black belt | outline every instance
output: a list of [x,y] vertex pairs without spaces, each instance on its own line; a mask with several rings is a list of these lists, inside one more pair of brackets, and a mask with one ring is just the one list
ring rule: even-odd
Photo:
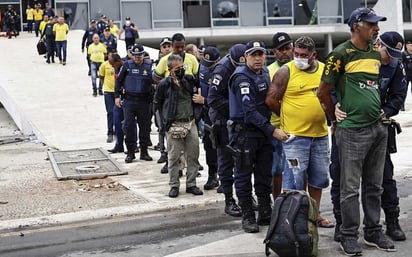
[[193,116],[189,116],[191,117],[174,120],[177,122],[189,122],[193,120]]

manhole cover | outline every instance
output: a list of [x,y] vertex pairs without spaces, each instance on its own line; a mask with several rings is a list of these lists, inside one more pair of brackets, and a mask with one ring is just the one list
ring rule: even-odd
[[48,151],[48,155],[58,180],[67,179],[85,179],[100,178],[113,175],[120,175],[127,174],[117,162],[113,159],[101,148],[94,149],[87,149],[67,151]]

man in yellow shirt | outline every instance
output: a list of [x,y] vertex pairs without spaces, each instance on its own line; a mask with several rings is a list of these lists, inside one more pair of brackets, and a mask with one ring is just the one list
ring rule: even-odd
[[103,81],[104,100],[106,109],[107,117],[107,138],[106,142],[109,143],[113,142],[114,128],[114,122],[113,109],[115,105],[115,98],[114,94],[115,82],[115,70],[111,63],[113,62],[111,52],[108,55],[108,60],[102,63],[99,69],[99,73],[100,81]]
[[49,24],[49,18],[47,14],[44,14],[43,16],[43,20],[41,22],[39,26],[40,35],[42,35],[47,24],[48,22]]
[[117,39],[119,30],[118,26],[115,24],[114,23],[113,19],[109,19],[108,21],[108,25],[110,29],[111,34]]
[[155,69],[153,73],[153,79],[157,84],[161,79],[169,76],[170,72],[167,64],[167,60],[170,55],[175,54],[180,55],[183,59],[184,65],[183,65],[186,75],[191,75],[196,76],[198,73],[199,65],[197,60],[195,56],[189,53],[184,53],[185,45],[185,37],[181,33],[177,33],[172,36],[172,52],[168,54],[161,58]]
[[59,57],[60,64],[66,65],[67,45],[67,34],[69,30],[69,29],[68,25],[64,22],[64,18],[62,17],[58,17],[58,21],[53,27],[53,32],[55,36],[55,40],[57,52],[57,56]]
[[42,4],[38,3],[35,5],[35,9],[33,11],[34,24],[34,28],[36,36],[37,38],[39,35],[39,30],[40,24],[43,19],[43,10],[41,9],[41,5]]
[[33,13],[34,9],[29,5],[27,5],[26,14],[27,25],[27,29],[28,33],[32,33],[33,27],[33,15],[34,17]]
[[[91,76],[92,82],[93,96],[97,97],[97,88],[96,81],[98,76],[98,72],[101,65],[104,61],[107,53],[107,49],[105,45],[100,42],[100,38],[98,34],[94,34],[93,37],[93,43],[89,45],[88,50],[88,54],[91,64]],[[100,79],[99,82],[99,95],[103,95],[102,86],[102,79]]]
[[[319,207],[322,193],[322,189],[328,187],[329,183],[329,177],[328,132],[326,118],[316,93],[318,88],[323,70],[324,64],[316,59],[317,55],[314,41],[311,37],[303,36],[295,40],[294,51],[294,60],[283,65],[276,73],[272,81],[271,87],[266,102],[275,113],[280,116],[280,128],[289,135],[289,139],[283,142],[283,146],[286,162],[284,173],[287,173],[294,178],[282,181],[284,190],[305,190],[305,179],[307,176],[308,192],[313,197]],[[319,215],[317,219],[318,225],[324,227],[334,227],[333,223],[323,218]],[[272,101],[267,100],[272,97]]]

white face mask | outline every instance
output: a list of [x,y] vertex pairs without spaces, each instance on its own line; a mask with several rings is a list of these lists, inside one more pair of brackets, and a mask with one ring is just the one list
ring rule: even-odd
[[301,70],[305,70],[309,68],[310,66],[309,62],[309,58],[302,58],[294,57],[294,63],[297,68]]
[[131,21],[126,21],[126,25],[129,26],[131,23]]

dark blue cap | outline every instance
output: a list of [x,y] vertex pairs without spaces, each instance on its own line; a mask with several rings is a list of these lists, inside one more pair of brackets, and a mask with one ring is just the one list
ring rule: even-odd
[[199,45],[198,47],[198,51],[200,54],[204,54],[204,52],[206,49],[206,45]]
[[145,53],[143,45],[139,44],[135,44],[131,50],[131,54],[134,56],[143,56]]
[[369,8],[361,7],[354,10],[351,14],[348,20],[348,24],[352,29],[353,24],[363,21],[374,23],[381,21],[385,21],[388,19],[387,18],[382,16],[378,16],[375,11],[371,8]]
[[249,41],[246,45],[246,48],[245,53],[248,54],[252,54],[257,51],[262,51],[260,52],[266,53],[266,50],[265,45],[262,41],[256,40],[251,40],[253,41]]
[[230,49],[230,57],[235,64],[238,65],[242,65],[245,63],[245,59],[244,55],[246,48],[247,47],[243,44],[234,44]]
[[402,50],[404,46],[404,40],[402,36],[398,33],[394,31],[390,31],[382,34],[378,38],[382,44],[386,47],[389,55],[393,58],[401,58],[402,56]]
[[292,40],[288,34],[284,32],[279,32],[275,34],[272,39],[273,48],[278,49],[286,45],[291,43],[292,41]]
[[209,67],[211,66],[219,60],[220,54],[220,50],[215,47],[214,47],[208,46],[210,47],[206,47],[203,53],[203,56],[201,60],[201,64],[207,67]]

